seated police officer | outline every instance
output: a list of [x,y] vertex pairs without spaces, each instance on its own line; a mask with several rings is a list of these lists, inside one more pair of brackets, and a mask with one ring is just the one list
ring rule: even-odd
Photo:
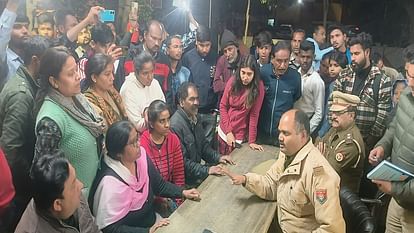
[[332,94],[333,103],[330,108],[332,124],[331,128],[323,138],[317,138],[315,144],[320,151],[339,175],[341,179],[341,187],[346,186],[355,193],[358,194],[361,179],[363,170],[365,155],[364,143],[360,132],[358,128],[355,124],[356,108],[360,100],[358,96],[343,93],[335,90]]

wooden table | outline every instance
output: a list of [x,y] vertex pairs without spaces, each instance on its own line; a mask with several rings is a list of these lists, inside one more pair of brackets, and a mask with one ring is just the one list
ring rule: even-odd
[[[231,184],[231,180],[226,176],[219,177],[215,176],[209,176],[198,188],[201,194],[201,202],[185,201],[170,217],[170,225],[163,227],[156,231],[158,233],[201,233],[206,229],[216,233],[266,233],[273,219],[276,209],[276,202],[265,201],[252,194],[241,186],[236,186]],[[276,159],[278,152],[278,148],[270,146],[264,146],[265,152],[252,151],[247,144],[243,144],[242,148],[236,150],[232,153],[232,157],[237,164],[233,166],[229,166],[231,171],[239,174],[243,174],[250,171],[255,166],[265,161],[272,159]]]

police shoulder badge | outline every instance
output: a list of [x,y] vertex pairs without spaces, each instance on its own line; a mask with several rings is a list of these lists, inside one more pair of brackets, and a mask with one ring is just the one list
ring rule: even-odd
[[337,153],[335,156],[336,161],[339,162],[343,161],[344,157],[345,156],[341,153]]
[[353,142],[353,138],[351,133],[348,133],[346,136],[345,143],[347,144],[351,144]]
[[325,203],[327,200],[327,189],[317,189],[315,192],[316,199],[321,205]]

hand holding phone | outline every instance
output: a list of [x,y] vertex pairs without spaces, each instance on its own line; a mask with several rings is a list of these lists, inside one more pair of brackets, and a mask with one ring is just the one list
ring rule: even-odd
[[99,12],[99,18],[101,22],[114,22],[115,20],[115,10],[103,10]]
[[131,9],[130,14],[137,16],[138,14],[139,9],[139,5],[138,2],[131,2]]

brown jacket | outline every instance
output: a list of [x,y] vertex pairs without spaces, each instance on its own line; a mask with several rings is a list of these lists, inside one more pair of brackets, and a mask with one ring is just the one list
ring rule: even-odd
[[246,183],[245,188],[261,198],[268,200],[277,200],[277,206],[278,222],[283,232],[325,232],[340,233],[345,232],[345,223],[342,214],[339,198],[339,189],[340,179],[338,175],[329,164],[310,140],[297,154],[291,163],[285,170],[284,167],[286,154],[280,153],[278,159],[274,165],[267,171],[266,175],[260,175],[252,173],[246,174]]
[[98,227],[95,223],[86,201],[82,195],[80,206],[73,215],[75,221],[78,225],[78,229],[52,217],[38,211],[35,206],[33,198],[29,203],[14,233],[81,233],[96,233],[101,232]]
[[358,194],[359,192],[360,181],[362,176],[365,157],[365,148],[363,140],[359,130],[355,124],[353,124],[346,129],[338,130],[332,127],[323,138],[317,138],[315,144],[316,145],[320,142],[325,143],[325,150],[323,154],[334,169],[340,176],[341,180],[341,187],[345,186],[352,190],[354,193]]

